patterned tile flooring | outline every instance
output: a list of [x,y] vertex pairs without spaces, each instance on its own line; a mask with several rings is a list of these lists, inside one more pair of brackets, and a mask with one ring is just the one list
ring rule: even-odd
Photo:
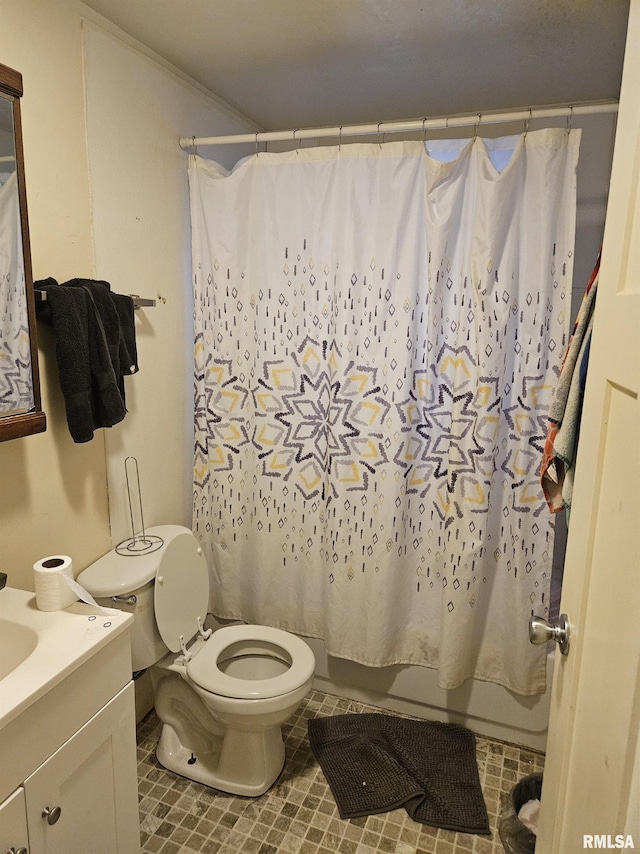
[[313,690],[283,729],[287,757],[284,771],[274,786],[260,798],[252,799],[228,795],[182,778],[161,767],[154,756],[160,725],[153,711],[138,726],[138,769],[142,849],[145,854],[177,854],[181,852],[203,852],[209,854],[419,854],[504,854],[496,829],[501,803],[515,782],[528,774],[543,770],[544,754],[486,738],[477,737],[478,766],[492,831],[491,838],[442,830],[415,823],[403,809],[358,819],[341,820],[328,785],[310,750],[307,735],[307,720],[312,717],[383,710]]

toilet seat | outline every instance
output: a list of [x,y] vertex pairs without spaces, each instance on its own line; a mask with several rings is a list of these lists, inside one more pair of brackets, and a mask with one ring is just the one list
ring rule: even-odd
[[[309,646],[299,638],[283,630],[264,626],[242,625],[219,628],[187,663],[186,672],[189,679],[210,693],[236,699],[264,699],[280,696],[295,690],[307,681],[314,673],[315,659]],[[269,651],[260,644],[269,644],[280,650],[292,662],[285,673],[266,679],[246,679],[233,677],[220,670],[217,661],[224,661],[224,654],[231,645],[241,642],[248,644],[244,654],[255,654],[268,655]],[[256,641],[256,646],[251,648],[251,641]]]

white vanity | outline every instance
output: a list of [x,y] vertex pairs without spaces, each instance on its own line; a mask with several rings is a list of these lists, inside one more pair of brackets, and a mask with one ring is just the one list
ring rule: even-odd
[[62,611],[40,612],[33,593],[9,588],[0,590],[0,854],[117,854],[134,854],[140,851],[137,788],[134,697],[128,630],[134,618],[122,611],[97,616],[96,609],[79,602]]

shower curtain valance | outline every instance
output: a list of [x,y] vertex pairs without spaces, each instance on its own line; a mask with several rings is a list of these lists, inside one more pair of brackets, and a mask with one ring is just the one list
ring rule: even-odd
[[493,681],[524,695],[545,690],[545,651],[528,643],[528,616],[547,614],[554,527],[538,481],[546,419],[568,330],[575,224],[576,170],[580,130],[550,129],[494,140],[412,141],[325,147],[254,156],[240,162],[232,172],[194,155],[189,160],[194,275],[195,377],[194,525],[215,578],[212,606],[217,616],[267,624],[324,640],[328,653],[369,665],[416,664],[438,669],[441,686],[452,689],[469,677]]

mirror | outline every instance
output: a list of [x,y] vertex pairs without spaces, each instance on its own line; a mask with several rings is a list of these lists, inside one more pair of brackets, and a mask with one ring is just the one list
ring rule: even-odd
[[46,416],[41,410],[37,349],[35,311],[29,242],[20,114],[20,98],[22,94],[22,76],[17,72],[0,63],[0,441],[16,438],[44,431],[46,427]]

